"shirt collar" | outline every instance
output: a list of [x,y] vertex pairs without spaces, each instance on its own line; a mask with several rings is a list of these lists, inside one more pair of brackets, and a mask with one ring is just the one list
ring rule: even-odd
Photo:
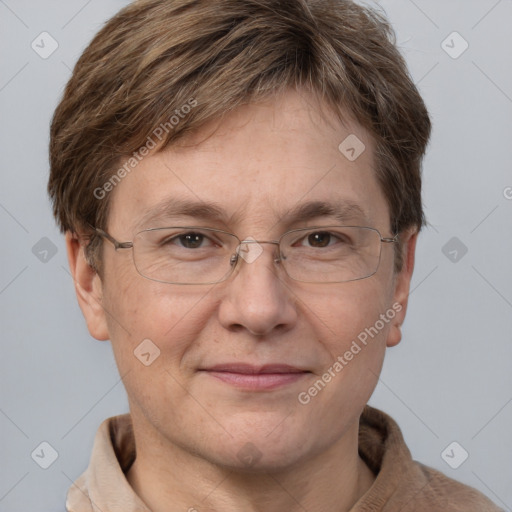
[[74,512],[151,512],[134,491],[126,479],[125,474],[135,459],[135,442],[130,415],[125,414],[105,420],[98,429],[94,442],[90,463],[87,469],[69,489],[66,505],[68,510]]
[[[66,505],[70,512],[151,512],[134,491],[126,479],[125,474],[135,459],[135,443],[130,415],[126,414],[107,419],[101,424],[96,435],[89,467],[86,471],[71,487],[68,493]],[[386,414],[367,405],[360,418],[359,435],[359,453],[368,466],[377,476],[372,486],[352,508],[351,512],[364,512],[370,510],[379,510],[398,491],[402,496],[401,500],[406,499],[405,494],[413,496],[429,484],[429,480],[418,464],[413,461],[397,424]]]

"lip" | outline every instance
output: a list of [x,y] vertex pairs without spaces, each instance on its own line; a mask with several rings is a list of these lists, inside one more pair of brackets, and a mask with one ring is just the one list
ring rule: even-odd
[[209,368],[199,370],[223,382],[239,388],[251,390],[269,390],[288,385],[297,382],[310,372],[293,366],[280,364],[269,364],[257,366],[244,363],[228,363],[213,366]]
[[205,369],[205,371],[226,372],[251,375],[260,374],[267,374],[302,373],[306,371],[290,365],[278,364],[253,365],[246,363],[240,363],[237,362],[233,363],[228,363],[216,365]]

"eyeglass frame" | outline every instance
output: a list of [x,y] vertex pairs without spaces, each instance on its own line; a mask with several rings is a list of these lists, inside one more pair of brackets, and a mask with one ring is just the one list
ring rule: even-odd
[[217,284],[226,281],[233,273],[238,264],[240,248],[242,244],[256,243],[259,244],[273,244],[278,246],[278,257],[274,258],[274,263],[278,264],[282,262],[281,253],[281,240],[287,235],[294,232],[318,229],[339,228],[361,228],[371,230],[377,233],[380,238],[379,261],[374,272],[367,276],[346,281],[321,282],[301,281],[290,276],[283,264],[283,269],[286,275],[291,279],[295,281],[311,284],[335,284],[358,281],[372,277],[378,270],[381,262],[382,246],[383,243],[397,243],[399,239],[399,233],[395,233],[393,237],[383,237],[377,228],[366,226],[340,225],[331,225],[327,226],[315,226],[290,230],[282,234],[278,240],[261,241],[259,240],[242,240],[235,234],[221,229],[198,226],[168,226],[144,229],[136,233],[135,237],[141,233],[146,232],[168,229],[193,229],[210,231],[223,233],[231,236],[237,239],[239,243],[236,248],[235,253],[231,255],[230,260],[231,270],[220,280],[214,282],[200,283],[189,283],[169,282],[151,278],[144,275],[140,272],[135,263],[134,248],[134,241],[121,242],[116,239],[106,231],[99,228],[93,228],[96,234],[112,243],[116,251],[119,249],[132,249],[132,257],[135,268],[141,277],[155,282],[159,282],[164,284],[187,285],[202,285]]

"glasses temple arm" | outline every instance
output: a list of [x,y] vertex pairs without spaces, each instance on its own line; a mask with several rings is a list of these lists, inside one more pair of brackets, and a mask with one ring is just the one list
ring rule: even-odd
[[133,242],[120,242],[115,239],[109,234],[105,231],[99,228],[95,228],[96,233],[101,236],[105,238],[113,244],[115,248],[115,250],[122,249],[132,248],[133,246]]

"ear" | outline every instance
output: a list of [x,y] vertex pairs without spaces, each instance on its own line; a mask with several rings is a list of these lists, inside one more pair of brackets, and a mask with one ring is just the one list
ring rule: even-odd
[[404,322],[407,308],[411,280],[414,268],[416,243],[419,233],[415,230],[409,230],[400,235],[402,243],[403,266],[401,271],[394,277],[393,309],[397,312],[395,316],[391,321],[391,325],[386,343],[388,347],[396,346],[401,340],[401,326]]
[[67,232],[66,235],[66,246],[68,259],[70,270],[75,286],[75,290],[79,305],[86,321],[89,332],[96,339],[102,341],[109,339],[105,311],[102,305],[102,283],[99,275],[89,264],[86,259],[83,242],[80,241],[77,235]]

